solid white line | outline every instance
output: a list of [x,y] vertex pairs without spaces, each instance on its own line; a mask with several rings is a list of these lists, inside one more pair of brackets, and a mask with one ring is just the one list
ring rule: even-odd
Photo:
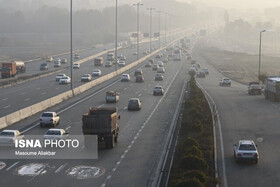
[[6,105],[8,106],[2,107],[5,109],[9,108],[11,105]]
[[68,163],[65,164],[60,166],[55,172],[56,173],[58,173],[64,169],[68,164]]
[[[170,88],[174,81],[181,69],[181,68],[179,68],[176,73],[173,77],[173,78],[170,83],[166,89],[165,93],[158,102],[155,107],[141,127],[141,129],[143,129],[149,121],[161,103],[166,96]],[[119,161],[121,164],[121,160],[122,161],[124,157],[122,157],[124,155],[130,150],[135,141],[134,139],[127,148],[122,155]],[[117,165],[116,168],[115,167],[110,175],[110,179],[111,178],[115,171],[118,167],[120,165]],[[103,184],[106,185],[107,181],[107,180],[106,178]],[[183,66],[183,62],[181,66],[181,67]]]
[[68,126],[68,127],[64,129],[68,131],[68,130],[73,126]]
[[106,104],[103,104],[99,106],[96,108],[100,108]]
[[28,98],[23,101],[28,101],[32,98]]
[[43,92],[42,94],[41,92],[41,95],[45,95],[46,93],[47,92]]
[[8,98],[4,98],[4,99],[1,100],[4,101],[8,100]]
[[6,171],[8,171],[19,163],[21,161],[19,161],[15,163],[6,169]]

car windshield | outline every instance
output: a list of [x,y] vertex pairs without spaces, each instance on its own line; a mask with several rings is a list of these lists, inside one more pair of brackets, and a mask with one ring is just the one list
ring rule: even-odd
[[42,117],[53,117],[53,114],[51,113],[44,113],[43,112]]
[[2,131],[0,134],[0,136],[14,136],[14,132],[6,131]]
[[240,144],[239,150],[256,150],[254,145],[250,144],[242,144],[241,146]]
[[90,75],[83,75],[83,77],[90,77]]
[[130,100],[129,103],[132,104],[138,104],[138,100]]
[[51,130],[47,131],[46,135],[61,135],[60,131],[56,130]]

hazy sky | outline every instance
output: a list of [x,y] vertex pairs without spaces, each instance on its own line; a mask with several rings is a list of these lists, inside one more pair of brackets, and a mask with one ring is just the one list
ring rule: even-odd
[[[201,2],[205,3],[209,5],[213,5],[218,6],[224,8],[233,8],[250,9],[254,8],[253,9],[257,8],[258,9],[269,8],[273,7],[280,6],[280,0],[198,0]],[[195,0],[178,0],[176,1],[188,2],[197,1]]]

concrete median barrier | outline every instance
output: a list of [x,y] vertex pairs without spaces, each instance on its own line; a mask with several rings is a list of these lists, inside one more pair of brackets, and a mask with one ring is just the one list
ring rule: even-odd
[[[82,85],[74,89],[73,92],[71,90],[58,95],[35,104],[10,114],[4,117],[0,118],[0,129],[4,128],[26,118],[31,116],[48,108],[58,104],[74,96],[82,93],[92,88],[93,87],[113,78],[129,70],[139,64],[145,61],[162,50],[162,49],[166,48],[174,43],[179,40],[179,39],[172,42],[168,45],[159,49],[140,59],[122,68],[94,80],[88,83]],[[100,56],[100,52],[99,54],[95,55],[92,56],[77,62],[82,63],[89,60],[94,58]],[[109,50],[102,52],[101,53],[105,54]]]
[[5,117],[1,117],[0,120],[0,129],[7,127],[6,120],[6,118]]

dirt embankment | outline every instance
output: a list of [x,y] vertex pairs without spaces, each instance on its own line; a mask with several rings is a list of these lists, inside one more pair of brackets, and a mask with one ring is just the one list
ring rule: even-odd
[[[200,42],[195,46],[195,51],[209,63],[216,67],[216,68],[226,76],[230,77],[232,79],[246,84],[251,81],[255,81],[258,80],[259,60],[259,55],[251,55],[246,53],[242,53],[226,51],[213,47],[208,47],[204,42]],[[280,75],[280,57],[262,56],[261,65],[261,74],[269,76],[273,76]]]

